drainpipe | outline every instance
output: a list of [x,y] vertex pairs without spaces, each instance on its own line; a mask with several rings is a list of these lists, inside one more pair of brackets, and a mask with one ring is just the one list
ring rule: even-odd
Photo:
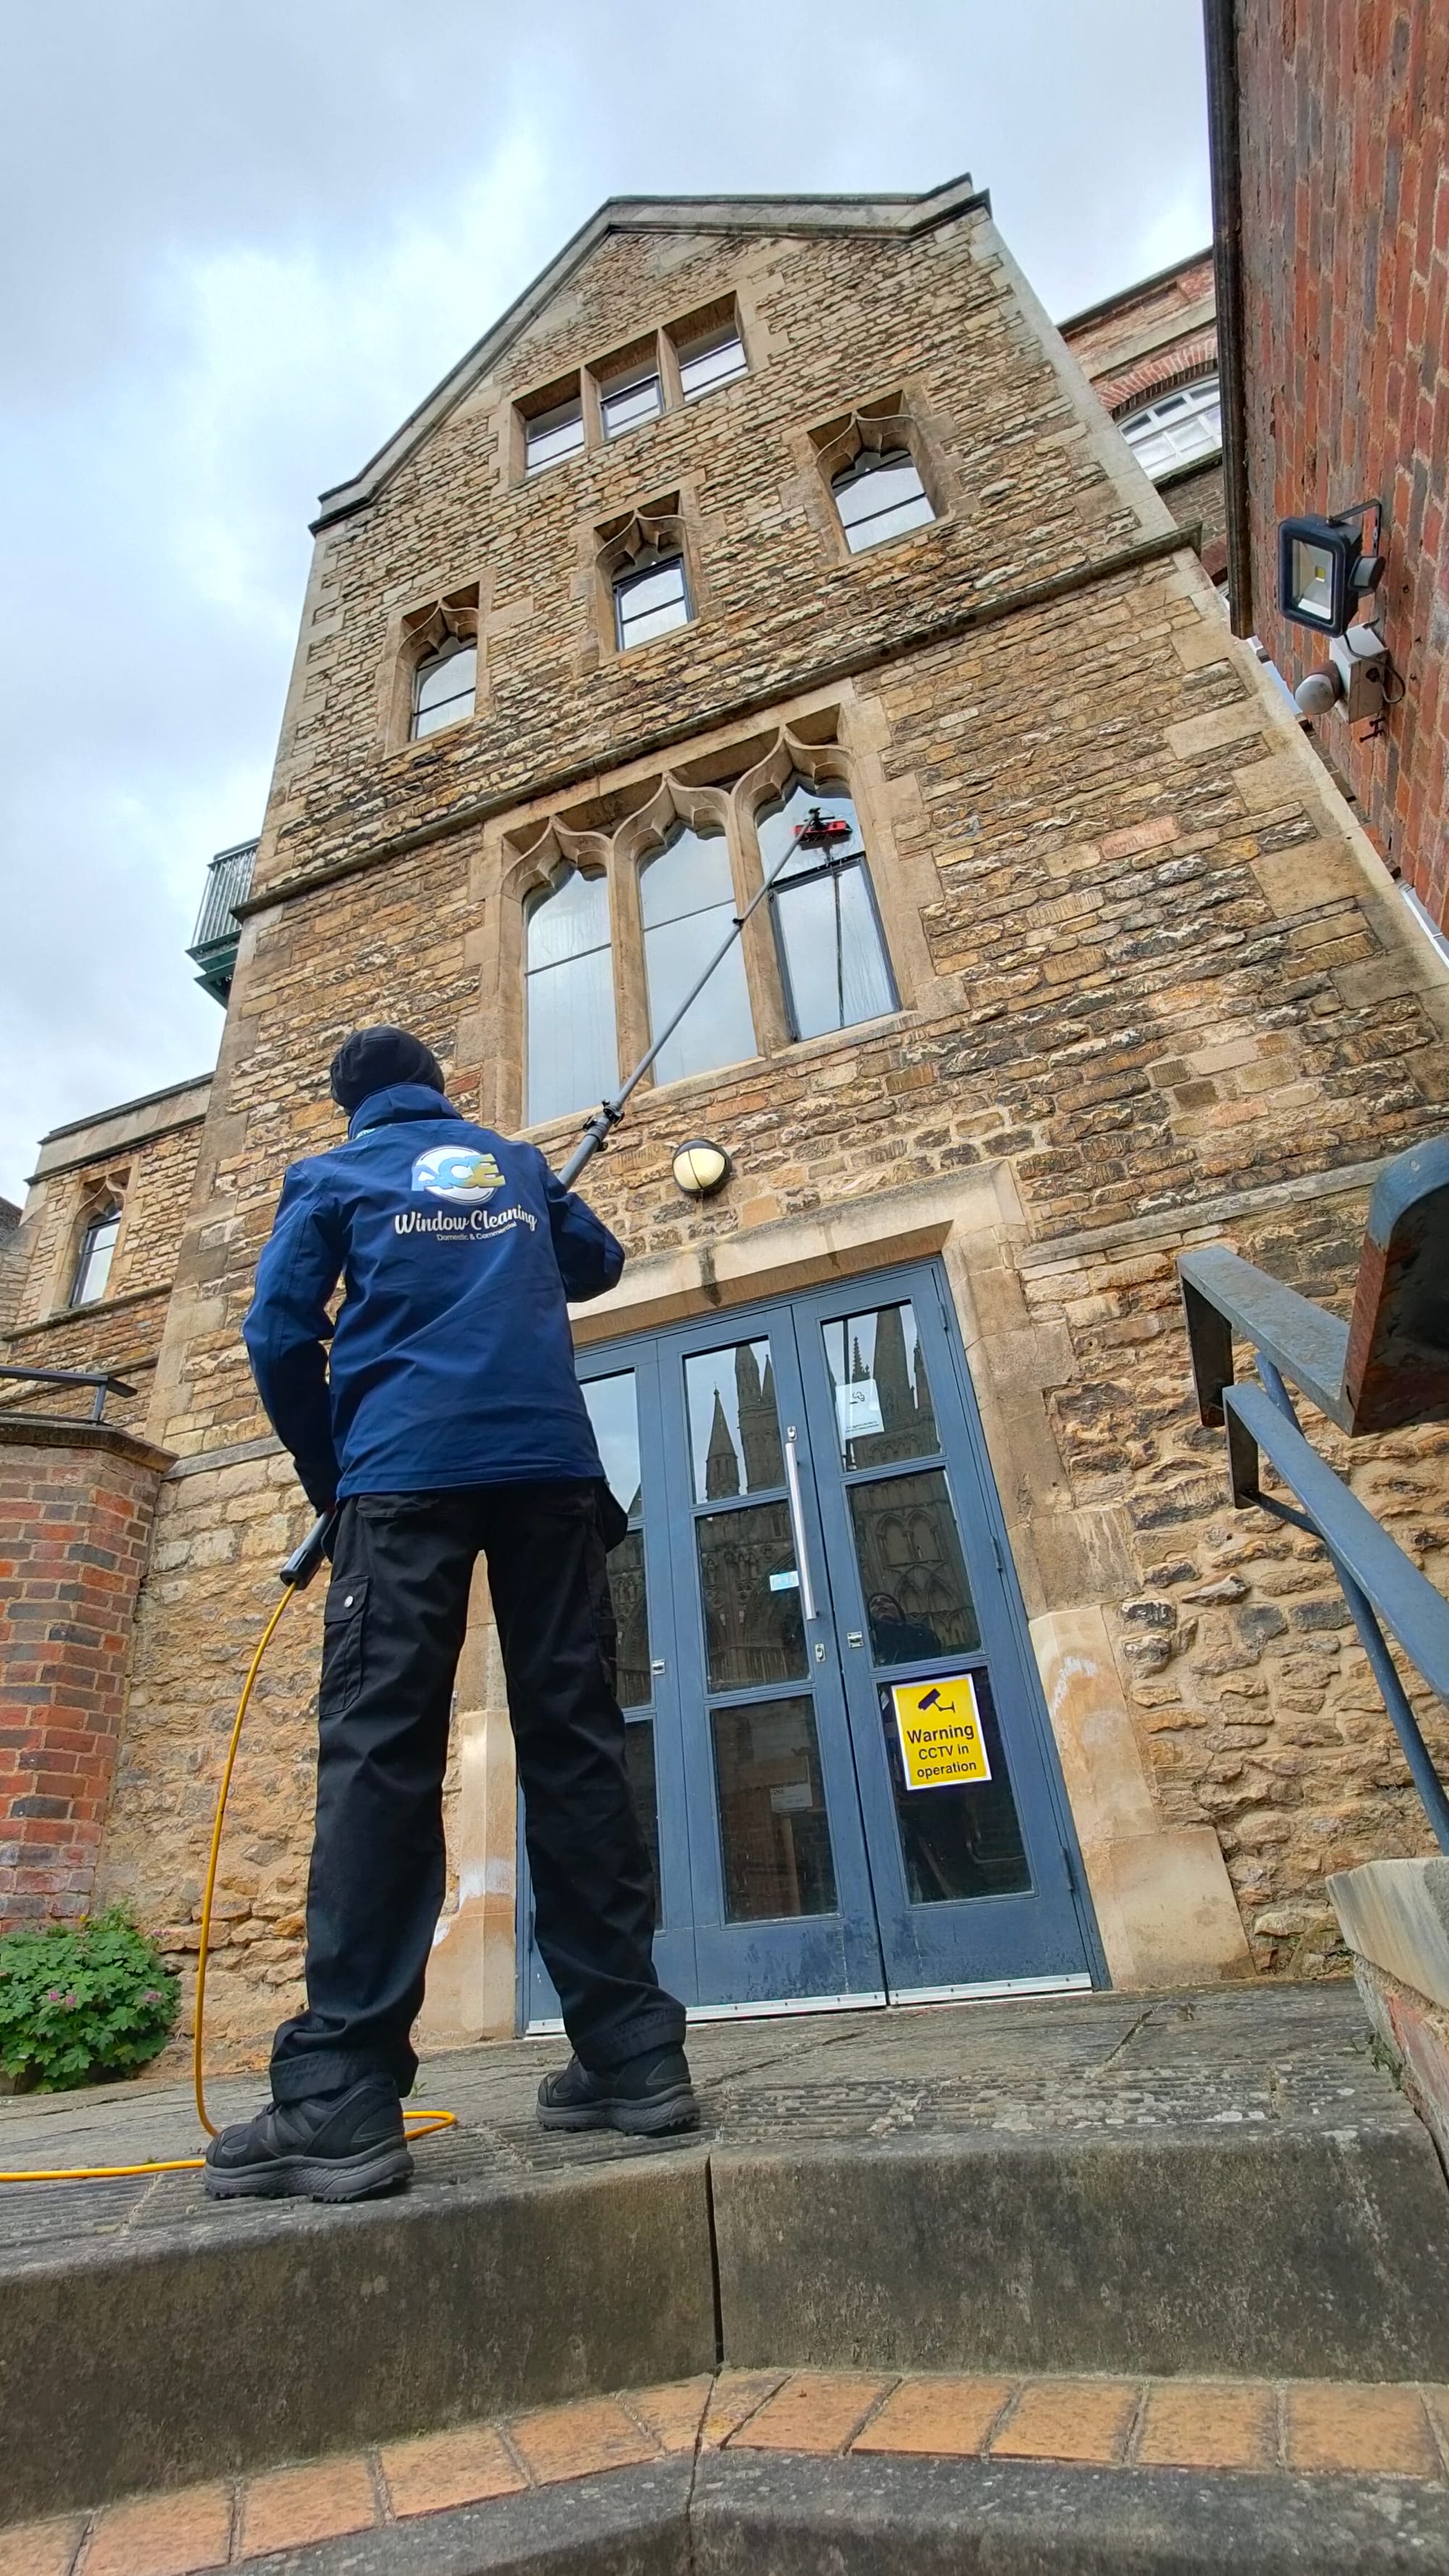
[[1230,620],[1233,633],[1244,638],[1254,632],[1244,376],[1244,291],[1239,113],[1235,17],[1236,0],[1203,0],[1211,179],[1214,228],[1214,262],[1221,401]]

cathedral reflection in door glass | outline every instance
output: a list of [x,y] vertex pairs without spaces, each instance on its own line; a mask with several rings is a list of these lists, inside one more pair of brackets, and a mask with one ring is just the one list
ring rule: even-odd
[[941,1445],[913,1306],[905,1301],[863,1314],[829,1321],[823,1327],[825,1351],[833,1385],[837,1432],[844,1468],[853,1471],[938,1453]]
[[805,1697],[713,1711],[712,1720],[724,1864],[725,1908],[730,1920],[756,1920],[831,1913],[837,1910],[836,1882],[812,1703]]
[[870,1633],[872,1660],[877,1666],[897,1666],[920,1659],[976,1650],[981,1642],[950,1493],[942,1469],[853,1483],[847,1491]]
[[782,1501],[697,1516],[697,1538],[706,1641],[707,1687],[712,1692],[758,1687],[805,1677],[807,1658],[794,1547],[787,1505]]
[[699,1503],[781,1488],[785,1477],[769,1341],[763,1339],[689,1357],[685,1364],[695,1495]]

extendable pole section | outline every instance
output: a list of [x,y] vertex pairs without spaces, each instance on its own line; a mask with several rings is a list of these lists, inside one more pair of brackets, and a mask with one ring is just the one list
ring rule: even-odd
[[[728,934],[659,1036],[653,1042],[616,1094],[605,1100],[588,1121],[579,1142],[557,1177],[563,1187],[570,1190],[594,1156],[606,1149],[611,1133],[623,1118],[628,1101],[727,956],[746,925],[790,862],[804,849],[849,839],[849,826],[841,821],[823,819],[818,808],[811,808],[811,822],[796,829],[786,849],[741,914],[734,917]],[[299,1546],[278,1569],[281,1582],[298,1588],[309,1583],[319,1568],[336,1512],[320,1516]]]

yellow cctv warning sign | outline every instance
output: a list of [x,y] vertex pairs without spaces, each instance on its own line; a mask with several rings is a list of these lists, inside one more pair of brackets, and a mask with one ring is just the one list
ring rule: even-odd
[[991,1775],[972,1675],[962,1674],[892,1687],[891,1693],[908,1791],[989,1780]]

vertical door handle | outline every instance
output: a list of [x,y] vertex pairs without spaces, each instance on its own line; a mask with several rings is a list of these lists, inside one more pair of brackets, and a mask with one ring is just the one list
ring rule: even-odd
[[804,1530],[799,1471],[796,1426],[787,1427],[785,1447],[786,1476],[791,1520],[799,1575],[803,1616],[808,1623],[815,1620],[817,1613]]

